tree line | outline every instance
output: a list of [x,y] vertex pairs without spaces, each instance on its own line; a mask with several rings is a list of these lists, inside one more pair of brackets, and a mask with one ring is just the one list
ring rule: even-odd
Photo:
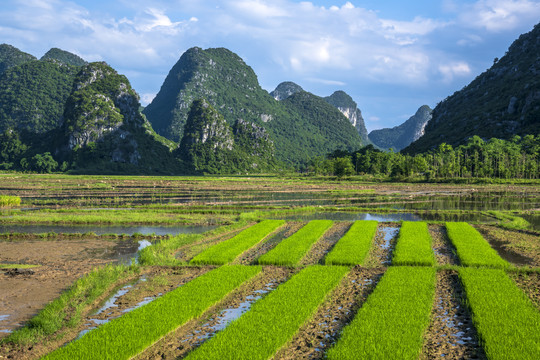
[[415,154],[396,153],[391,150],[387,152],[379,150],[372,145],[367,146],[353,152],[338,150],[324,157],[313,158],[304,170],[309,173],[320,175],[332,175],[340,177],[351,175],[363,175],[367,174],[382,177],[387,177],[395,180],[421,177],[428,181],[434,179],[477,178],[520,179],[540,179],[540,136],[528,135],[521,137],[516,135],[511,140],[504,140],[493,138],[487,141],[477,136],[470,137],[466,144],[455,147],[445,143],[440,144],[437,148],[427,152]]

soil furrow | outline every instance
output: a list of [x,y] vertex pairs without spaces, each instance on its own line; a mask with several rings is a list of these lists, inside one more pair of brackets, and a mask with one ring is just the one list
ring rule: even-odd
[[289,345],[279,351],[273,358],[274,360],[311,359],[324,359],[326,350],[334,344],[342,330],[353,318],[384,273],[384,269],[368,269],[357,266],[350,271],[315,314],[299,331]]
[[336,222],[323,236],[322,238],[315,243],[306,255],[299,263],[300,266],[319,264],[323,265],[323,260],[326,255],[333,247],[344,235],[348,231],[352,224],[353,223],[347,222]]
[[465,296],[457,272],[450,270],[442,270],[437,273],[437,284],[434,305],[432,309],[431,323],[424,336],[424,343],[422,353],[420,357],[421,360],[440,358],[449,359],[487,359],[484,352],[478,341],[478,336],[475,328],[473,324],[471,315],[465,303]]
[[459,260],[456,254],[455,249],[447,235],[446,229],[444,225],[428,225],[429,232],[433,240],[432,247],[435,254],[436,260],[438,265],[459,265]]
[[399,224],[393,223],[379,223],[374,242],[366,259],[364,265],[371,268],[383,267],[391,264],[392,254],[396,244],[399,230]]

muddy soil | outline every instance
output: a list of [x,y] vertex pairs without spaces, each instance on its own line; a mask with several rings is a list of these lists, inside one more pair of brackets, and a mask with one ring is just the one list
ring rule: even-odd
[[486,359],[485,353],[479,343],[477,333],[472,321],[471,315],[465,304],[465,295],[460,283],[457,272],[453,271],[445,270],[437,272],[437,284],[434,303],[431,316],[431,323],[424,337],[424,344],[420,360],[431,359]]
[[89,240],[83,239],[55,241],[30,241],[0,242],[0,263],[41,265],[32,269],[34,274],[11,274],[7,271],[0,271],[0,315],[2,319],[0,323],[0,337],[8,336],[9,332],[21,326],[40,311],[45,305],[57,297],[70,286],[78,278],[89,272],[94,268],[109,263],[125,260],[129,261],[127,254],[132,254],[137,251],[138,243],[131,241],[112,242],[93,238]]
[[536,307],[540,310],[540,273],[531,273],[527,274],[523,273],[509,273],[510,276],[515,282],[522,291],[527,294]]
[[433,240],[432,245],[433,250],[435,254],[436,260],[438,265],[459,265],[459,260],[456,254],[455,248],[450,241],[447,235],[446,229],[444,225],[440,225],[428,225],[429,232]]
[[258,244],[244,253],[237,259],[232,263],[246,265],[255,264],[258,258],[275,247],[279,242],[295,233],[302,227],[307,223],[303,222],[287,222],[285,226],[282,228],[275,234],[266,240]]
[[218,331],[226,327],[228,321],[246,311],[252,303],[272,290],[285,281],[297,271],[293,269],[270,266],[265,266],[260,274],[253,280],[241,286],[235,290],[221,302],[207,311],[200,319],[191,321],[163,338],[135,358],[138,359],[175,359],[183,357],[209,339]]
[[288,345],[283,348],[274,356],[272,360],[315,359],[324,359],[326,350],[335,343],[343,328],[351,321],[368,296],[373,290],[384,273],[384,269],[368,269],[357,266],[353,268],[319,308],[314,315],[299,331]]
[[335,222],[331,228],[313,245],[306,255],[300,260],[299,265],[304,266],[310,265],[319,264],[323,265],[325,256],[344,235],[348,231],[352,224],[351,222]]
[[475,225],[476,228],[482,235],[499,254],[502,258],[515,265],[520,266],[540,267],[540,241],[538,241],[538,235],[522,231],[502,229],[498,227],[490,225]]
[[396,244],[399,231],[399,224],[395,223],[379,223],[373,244],[369,252],[365,261],[365,266],[370,268],[387,266],[391,264],[392,254]]

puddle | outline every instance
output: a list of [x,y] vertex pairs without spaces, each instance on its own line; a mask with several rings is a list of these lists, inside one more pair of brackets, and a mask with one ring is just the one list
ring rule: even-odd
[[116,263],[129,265],[138,263],[138,253],[143,249],[153,244],[149,240],[144,240],[134,241],[128,240],[126,241],[122,241],[117,243],[113,250],[112,254],[107,258],[116,259]]
[[77,225],[0,225],[0,233],[27,233],[38,234],[54,232],[67,234],[76,233],[80,234],[89,233],[95,233],[96,235],[113,234],[121,235],[122,234],[131,235],[135,234],[163,236],[168,235],[172,236],[182,234],[199,234],[216,228],[218,226],[99,226]]
[[197,337],[195,346],[199,346],[202,342],[211,338],[219,331],[224,329],[233,321],[237,319],[251,308],[252,304],[261,298],[266,294],[275,289],[277,282],[271,282],[266,284],[263,289],[256,290],[250,295],[246,296],[246,301],[242,302],[239,306],[222,310],[215,318],[212,318],[206,323],[201,326],[206,331],[196,330],[194,331],[185,338],[182,342],[185,343]]
[[[10,316],[9,314],[5,315],[0,315],[0,322],[3,321],[7,320]],[[5,329],[0,329],[0,333],[11,333],[12,331],[13,330]]]
[[397,235],[399,231],[399,227],[382,227],[377,230],[383,233],[383,240],[384,240],[381,246],[383,249],[387,250],[390,248],[391,244],[391,240]]
[[507,249],[504,246],[506,243],[502,241],[498,241],[493,239],[489,239],[488,241],[491,245],[503,259],[511,263],[519,266],[532,265],[534,261],[527,257]]

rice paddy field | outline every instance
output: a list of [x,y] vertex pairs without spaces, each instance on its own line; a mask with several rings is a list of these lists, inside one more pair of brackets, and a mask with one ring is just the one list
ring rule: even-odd
[[173,178],[0,174],[0,196],[5,200],[0,208],[0,359],[540,359],[540,231],[537,224],[540,206],[540,189],[534,185],[395,184],[294,177],[227,177]]

